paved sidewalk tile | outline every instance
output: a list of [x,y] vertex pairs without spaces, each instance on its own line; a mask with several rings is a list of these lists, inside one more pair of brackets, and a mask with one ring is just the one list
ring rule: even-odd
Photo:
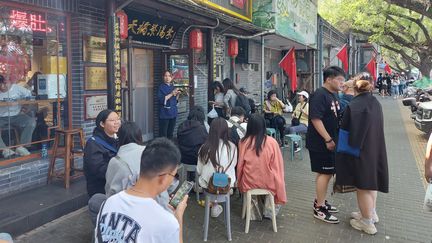
[[[314,176],[310,171],[310,166],[306,150],[304,160],[289,161],[288,151],[284,151],[288,203],[282,209],[277,219],[278,227],[278,232],[273,234],[271,221],[266,219],[261,222],[251,221],[250,232],[245,235],[244,230],[245,223],[241,218],[241,201],[237,194],[232,197],[231,215],[232,235],[233,242],[267,242],[271,243],[290,242],[432,242],[432,214],[427,214],[422,211],[422,204],[425,191],[417,160],[421,161],[420,151],[424,148],[424,138],[413,139],[413,136],[421,136],[410,124],[409,113],[405,112],[403,107],[399,108],[398,101],[391,99],[381,99],[385,116],[385,128],[390,178],[390,194],[378,194],[378,202],[377,211],[380,217],[380,221],[377,225],[378,233],[374,236],[369,236],[351,228],[349,221],[350,212],[357,210],[355,193],[333,195],[328,198],[330,202],[339,207],[340,211],[337,215],[342,223],[335,225],[326,224],[313,218],[312,203],[314,196]],[[57,242],[61,243],[74,242],[89,242],[91,238],[91,224],[85,208],[64,217],[20,237],[16,242]],[[185,242],[203,242],[203,230],[204,209],[195,202],[195,195],[192,194],[185,217],[185,225],[184,234]],[[209,242],[227,242],[224,223],[222,214],[218,219],[210,219]],[[409,116],[407,121],[403,116]]]

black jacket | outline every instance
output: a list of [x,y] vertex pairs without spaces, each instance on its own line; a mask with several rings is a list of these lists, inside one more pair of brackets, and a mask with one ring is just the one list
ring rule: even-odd
[[195,165],[197,164],[198,152],[200,148],[207,138],[208,134],[204,125],[204,124],[194,120],[187,120],[180,124],[177,131],[177,137],[179,148],[181,152],[181,162],[185,164]]
[[[105,176],[110,159],[116,155],[114,152],[104,147],[92,139],[90,138],[87,142],[84,151],[84,174],[86,178],[87,182],[87,190],[89,197],[97,193],[101,193],[105,194],[105,189],[104,189],[106,181]],[[104,140],[109,144],[116,149],[118,149],[118,143],[117,139],[112,138],[106,135],[104,131],[96,127],[93,133],[93,137],[98,137]]]

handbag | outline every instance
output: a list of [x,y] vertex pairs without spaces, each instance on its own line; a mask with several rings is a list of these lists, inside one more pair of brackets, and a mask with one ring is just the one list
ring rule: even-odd
[[[303,113],[304,112],[300,111],[300,114],[298,118],[294,117],[292,118],[291,122],[291,126],[299,126],[300,124],[300,120]],[[304,109],[307,104],[306,102],[301,109],[302,110]]]
[[343,129],[340,129],[339,132],[339,137],[337,145],[337,152],[340,153],[344,153],[358,158],[359,156],[360,158],[360,148],[354,147],[350,145],[349,144],[349,132]]
[[214,167],[216,171],[213,174],[210,178],[209,182],[206,191],[212,194],[226,194],[229,192],[231,183],[231,179],[226,173],[226,172],[231,165],[232,163],[232,159],[229,164],[225,170],[222,166],[218,166]]
[[210,118],[213,119],[218,117],[218,114],[216,110],[215,109],[214,104],[212,108],[212,110],[206,115]]
[[334,176],[333,189],[333,190],[332,194],[337,193],[345,193],[354,192],[358,189],[354,186],[350,185],[340,185],[336,184],[336,176]]

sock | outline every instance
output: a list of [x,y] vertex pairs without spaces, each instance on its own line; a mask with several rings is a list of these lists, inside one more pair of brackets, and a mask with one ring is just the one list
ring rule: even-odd
[[374,209],[373,207],[372,212],[374,215],[377,215],[375,207]]
[[362,218],[361,221],[368,225],[373,224],[374,223],[372,219],[370,219]]

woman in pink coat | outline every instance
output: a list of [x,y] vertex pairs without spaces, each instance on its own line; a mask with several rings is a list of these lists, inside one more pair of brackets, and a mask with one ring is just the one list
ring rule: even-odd
[[265,189],[270,191],[274,195],[276,204],[285,204],[287,200],[286,195],[284,175],[284,166],[283,159],[278,142],[270,136],[266,136],[265,118],[258,114],[254,114],[249,118],[246,136],[239,142],[239,158],[237,168],[237,179],[240,192],[244,193],[252,189]]

